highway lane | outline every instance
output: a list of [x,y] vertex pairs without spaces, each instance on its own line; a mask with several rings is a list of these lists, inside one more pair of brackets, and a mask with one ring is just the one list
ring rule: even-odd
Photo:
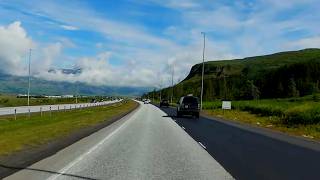
[[93,103],[86,103],[68,104],[64,104],[48,105],[30,106],[9,107],[6,107],[0,108],[0,115],[10,115],[15,113],[15,109],[17,114],[28,113],[29,113],[29,109],[31,113],[35,112],[39,112],[41,111],[45,112],[46,111],[50,111],[50,107],[52,111],[59,110],[64,110],[64,109],[68,110],[78,108],[83,108],[95,106],[105,105],[115,103],[120,101],[122,100],[114,100],[112,101],[108,101]]
[[176,113],[174,108],[162,108],[178,125],[184,128],[187,133],[197,141],[201,142],[205,146],[207,151],[229,172],[237,179],[254,180],[270,179],[271,180],[279,179],[283,180],[308,179],[320,179],[320,143],[313,141],[309,141],[301,138],[290,136],[280,133],[262,128],[248,126],[243,124],[205,117],[198,119],[188,117],[180,118],[175,117]]
[[151,104],[142,104],[139,108],[127,116],[105,128],[87,137],[49,157],[36,163],[24,170],[18,172],[5,179],[47,179],[51,180],[70,179],[174,179],[233,179],[232,176],[195,141],[165,113]]

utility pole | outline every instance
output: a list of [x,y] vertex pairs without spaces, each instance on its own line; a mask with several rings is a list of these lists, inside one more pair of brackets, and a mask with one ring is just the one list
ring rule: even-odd
[[75,98],[76,102],[77,105],[78,101],[78,86],[77,81],[75,85],[76,85],[76,90],[75,94],[76,100]]
[[31,62],[31,57],[32,49],[29,49],[29,55],[28,70],[28,106],[30,106],[30,91],[31,79],[30,75],[31,77],[31,69],[30,71],[31,65],[30,66]]
[[201,33],[203,36],[203,55],[202,70],[202,76],[201,91],[201,101],[200,110],[202,110],[203,102],[203,94],[204,78],[204,67],[205,51],[205,36],[206,36],[205,32],[201,32]]
[[160,97],[158,98],[160,98],[160,102],[161,102],[162,96],[161,92],[162,94],[162,78],[160,78],[160,94],[159,92]]
[[172,89],[171,96],[171,103],[173,103],[173,98],[174,88],[173,90],[174,87],[174,83],[173,85],[174,82],[173,81],[174,77],[173,79],[174,75],[174,67],[172,63],[172,71],[171,84],[171,91]]

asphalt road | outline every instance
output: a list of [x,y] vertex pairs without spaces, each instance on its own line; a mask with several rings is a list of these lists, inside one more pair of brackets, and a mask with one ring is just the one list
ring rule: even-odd
[[187,133],[197,141],[201,142],[205,146],[207,151],[229,172],[237,179],[254,180],[258,180],[266,179],[275,180],[279,179],[284,180],[306,179],[311,180],[320,179],[320,143],[286,135],[282,133],[278,133],[270,130],[217,119],[202,117],[198,119],[188,117],[180,118],[176,118],[176,113],[174,108],[162,108],[178,125],[184,128]]
[[63,179],[150,179],[233,179],[231,175],[197,142],[193,139],[165,113],[156,107],[150,104],[142,105],[139,108],[127,116],[105,128],[83,139],[51,156],[36,163],[31,166],[8,177],[5,179],[31,179],[35,180],[40,179],[58,180]]
[[69,104],[64,104],[48,105],[30,106],[9,107],[0,108],[0,115],[10,115],[15,113],[15,109],[17,114],[28,113],[29,113],[29,109],[31,113],[35,112],[46,111],[50,111],[50,107],[52,111],[58,110],[62,110],[64,109],[68,110],[83,107],[81,108],[96,106],[105,105],[114,103],[119,102],[119,100],[115,100],[113,101],[108,101],[93,103],[87,103]]

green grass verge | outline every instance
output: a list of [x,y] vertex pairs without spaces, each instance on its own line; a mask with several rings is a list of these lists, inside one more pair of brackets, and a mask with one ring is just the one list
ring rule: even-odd
[[43,113],[42,118],[39,113],[32,113],[30,118],[25,114],[19,115],[15,121],[13,116],[0,116],[0,155],[8,155],[12,153],[28,147],[32,147],[47,143],[58,138],[63,137],[83,128],[96,125],[104,121],[108,121],[112,118],[128,112],[133,109],[138,105],[136,102],[130,100],[112,105],[73,110],[64,112],[65,111],[56,111],[51,114],[48,112]]
[[[288,125],[301,124],[307,125],[308,124],[315,124],[320,123],[320,102],[316,94],[312,96],[308,96],[300,98],[280,99],[255,100],[247,101],[232,101],[232,108],[236,110],[249,112],[253,114],[256,114],[260,116],[267,116],[265,117],[274,116],[279,117],[279,121],[283,123]],[[205,110],[206,109],[221,109],[221,101],[215,101],[211,102],[205,102],[203,106]]]

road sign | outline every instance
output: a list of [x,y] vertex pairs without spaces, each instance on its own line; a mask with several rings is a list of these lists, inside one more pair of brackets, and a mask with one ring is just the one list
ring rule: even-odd
[[222,109],[231,110],[231,101],[222,101]]

